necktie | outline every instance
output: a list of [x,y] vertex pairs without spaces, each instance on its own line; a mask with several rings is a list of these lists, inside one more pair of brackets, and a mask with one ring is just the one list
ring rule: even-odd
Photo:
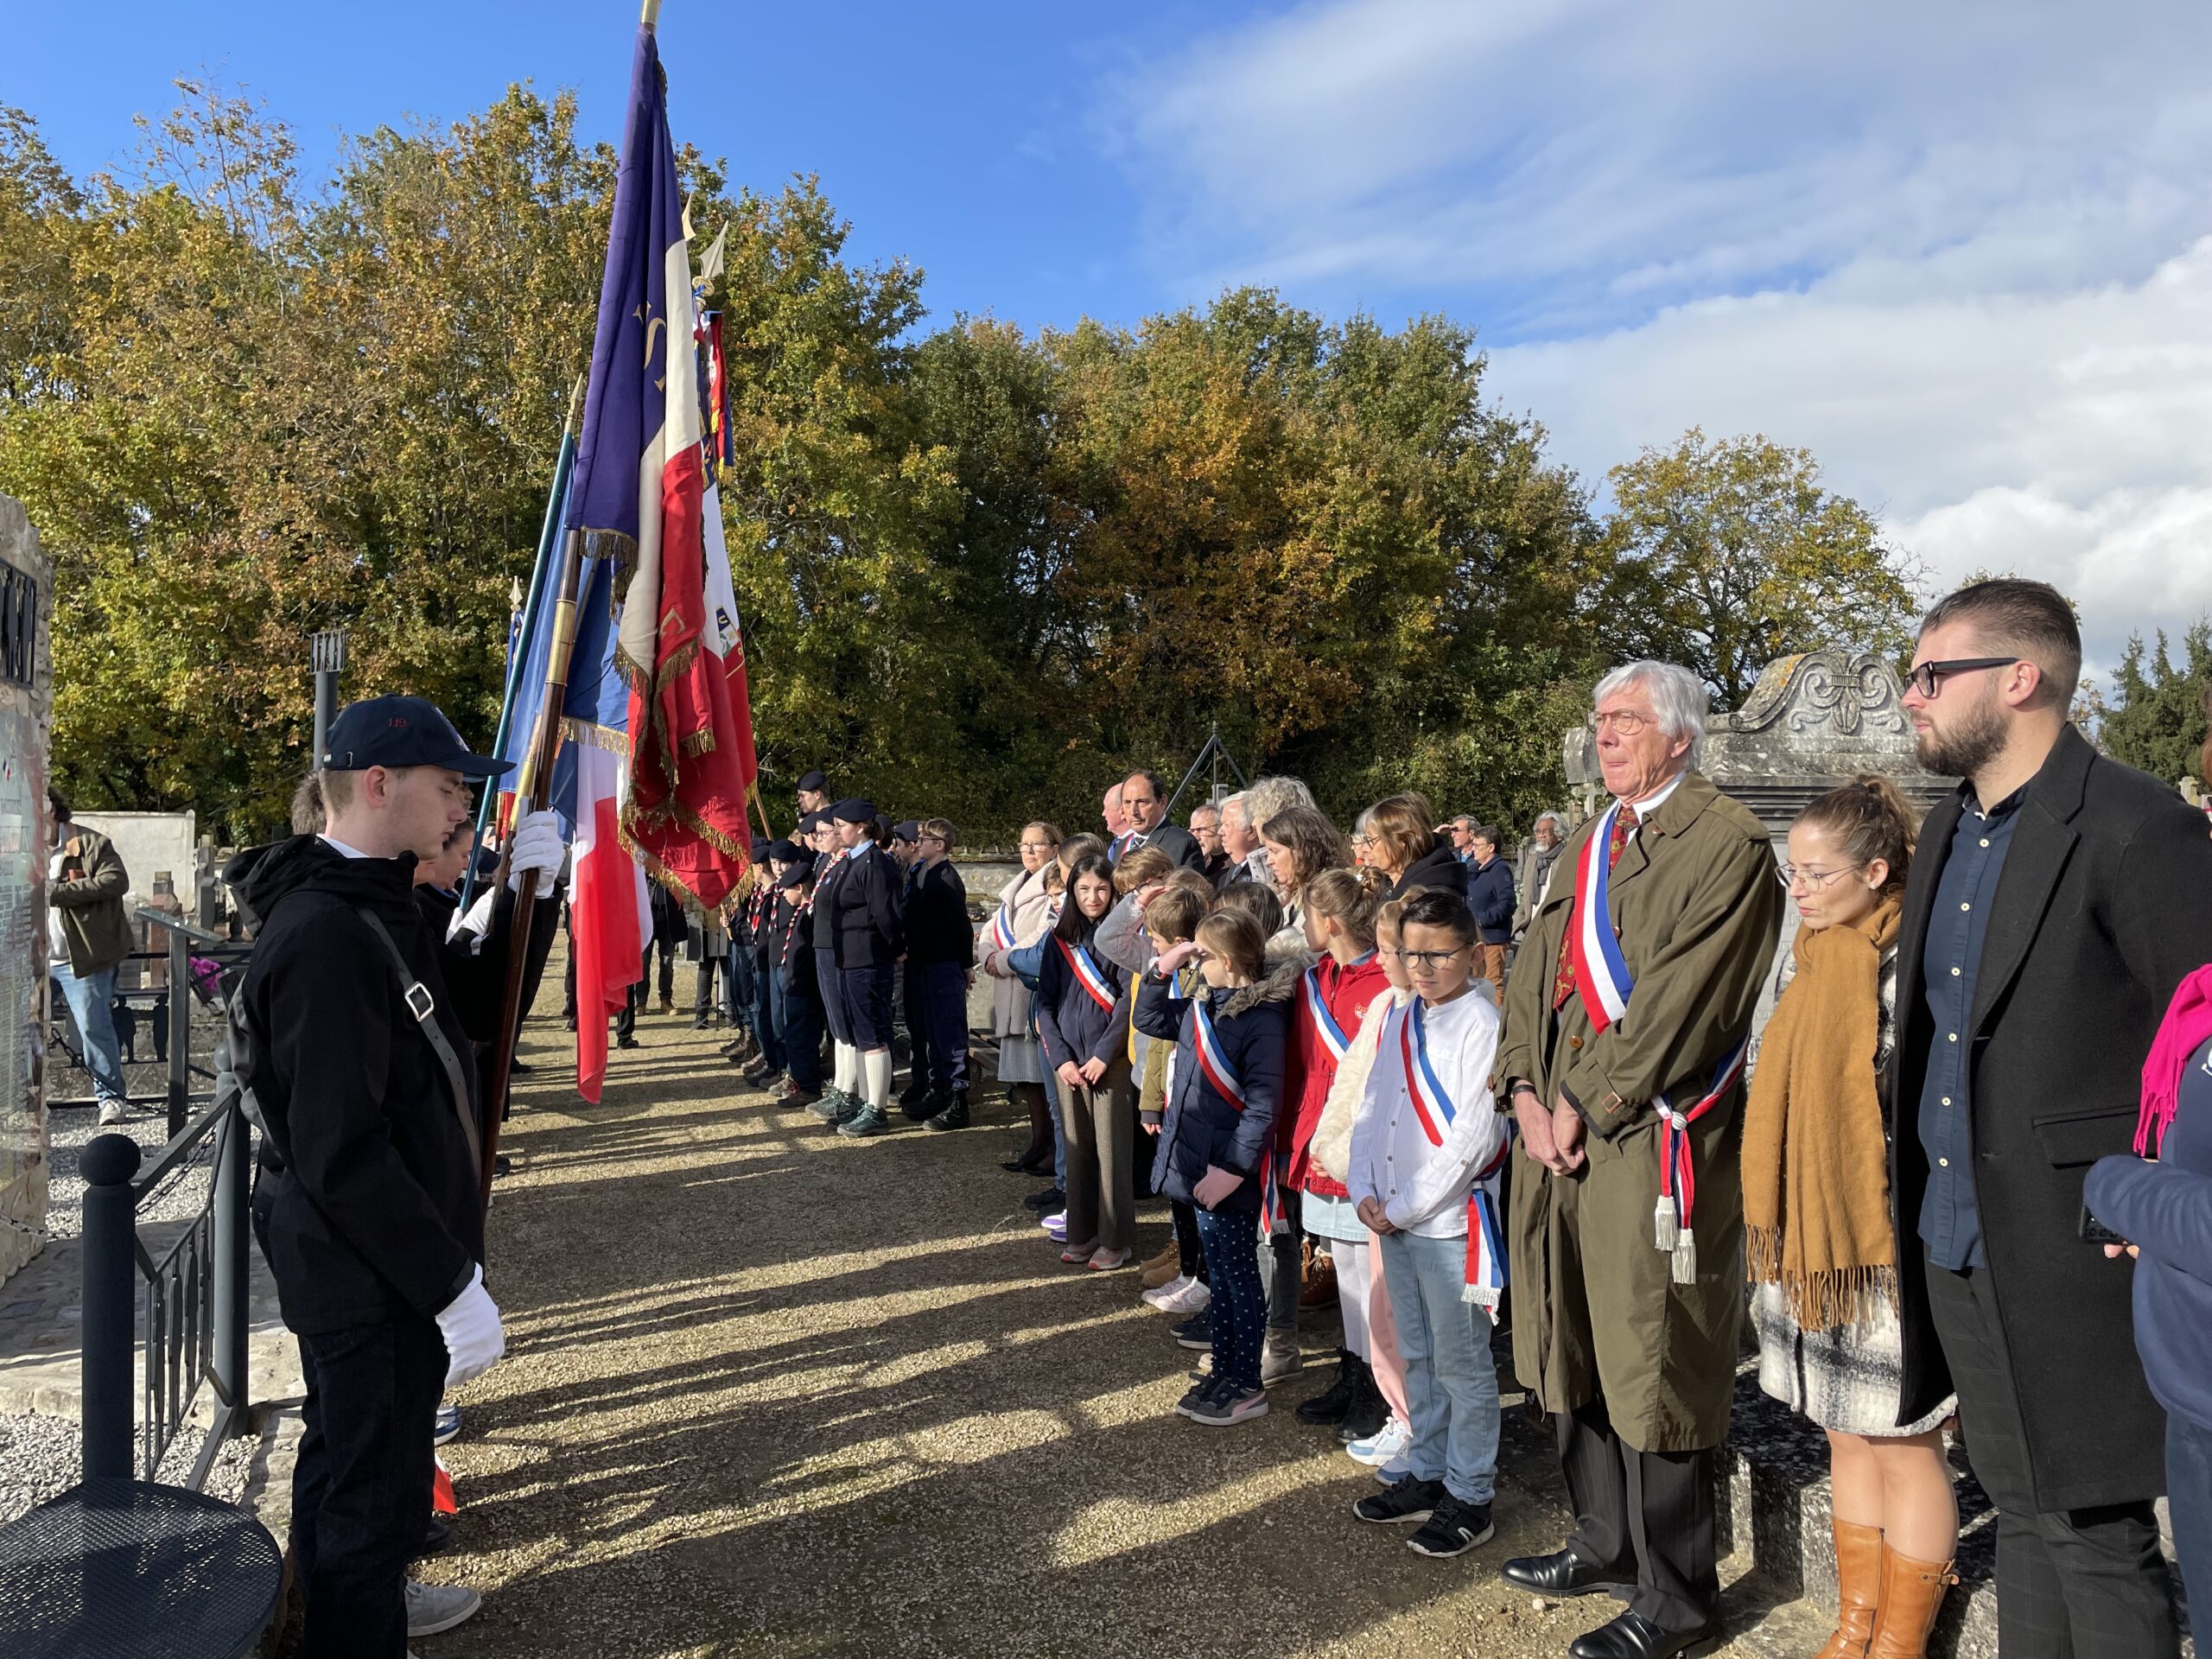
[[[1553,1008],[1559,1009],[1575,994],[1576,983],[1570,945],[1580,919],[1575,911],[1581,899],[1579,891],[1566,918],[1553,988]],[[1607,868],[1609,874],[1617,865],[1630,833],[1637,828],[1639,821],[1635,807],[1624,804],[1616,817],[1608,840]]]

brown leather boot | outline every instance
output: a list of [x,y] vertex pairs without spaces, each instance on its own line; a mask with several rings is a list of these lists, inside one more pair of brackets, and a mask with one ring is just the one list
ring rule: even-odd
[[1839,1587],[1839,1619],[1837,1628],[1815,1659],[1866,1659],[1876,1625],[1878,1605],[1883,1590],[1885,1549],[1880,1529],[1831,1520]]
[[1874,1634],[1867,1650],[1868,1659],[1924,1659],[1929,1639],[1948,1587],[1958,1581],[1950,1561],[1937,1563],[1913,1560],[1884,1548],[1881,1585]]

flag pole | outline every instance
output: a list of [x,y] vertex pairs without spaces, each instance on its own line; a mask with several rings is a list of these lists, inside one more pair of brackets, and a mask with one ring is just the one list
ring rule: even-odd
[[[573,528],[566,533],[551,626],[546,690],[529,753],[529,808],[536,812],[548,810],[553,770],[562,738],[563,712],[576,632],[577,603],[582,560],[582,531]],[[514,1051],[523,1010],[521,1003],[539,883],[532,878],[516,894],[507,933],[508,946],[500,1013],[484,1090],[481,1188],[486,1204],[489,1203],[499,1131],[509,1097]],[[494,882],[505,882],[509,872],[509,849],[503,847]]]
[[656,30],[661,0],[643,0],[641,16],[641,26],[647,30]]
[[[516,702],[533,647],[549,576],[555,562],[568,485],[576,450],[576,434],[586,385],[585,377],[580,375],[575,382],[556,456],[556,467],[527,598],[505,673],[502,705],[493,753],[504,755],[512,729]],[[482,843],[499,790],[487,785],[479,804],[475,832],[478,843]],[[472,857],[465,872],[461,896],[461,907],[464,912],[474,900],[477,883],[475,859]]]

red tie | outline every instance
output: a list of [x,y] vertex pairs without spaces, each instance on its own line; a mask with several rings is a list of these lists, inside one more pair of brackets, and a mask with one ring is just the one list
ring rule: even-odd
[[[1576,979],[1570,945],[1579,920],[1575,908],[1580,901],[1579,891],[1566,918],[1553,989],[1554,1010],[1562,1007],[1576,991]],[[1616,816],[1609,838],[1607,855],[1608,874],[1617,865],[1630,835],[1640,823],[1635,807],[1624,804]]]

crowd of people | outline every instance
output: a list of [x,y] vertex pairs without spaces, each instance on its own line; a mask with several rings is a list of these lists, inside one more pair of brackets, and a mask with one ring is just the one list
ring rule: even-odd
[[[1175,1412],[1199,1427],[1249,1425],[1301,1369],[1301,1325],[1339,1335],[1333,1373],[1294,1413],[1376,1477],[1351,1513],[1430,1558],[1460,1556],[1492,1537],[1504,1339],[1515,1382],[1551,1424],[1574,1522],[1556,1551],[1501,1562],[1503,1579],[1546,1599],[1611,1595],[1623,1608],[1569,1646],[1573,1659],[1666,1659],[1718,1634],[1717,1466],[1744,1355],[1755,1350],[1759,1385],[1827,1435],[1839,1613],[1821,1659],[1922,1655],[1955,1575],[1959,1518],[1945,1436],[1957,1436],[1995,1510],[1999,1638],[2005,1656],[2177,1656],[2178,1637],[2153,1501],[2166,1492],[2183,1579],[2212,1594],[2212,849],[2203,817],[2163,785],[2101,757],[2068,721],[2082,649],[2069,607],[2044,584],[2003,579],[1962,588],[1925,618],[1904,696],[1922,766],[1946,785],[1926,817],[1889,782],[1865,778],[1810,801],[1777,861],[1767,827],[1697,770],[1708,697],[1697,676],[1664,662],[1630,663],[1596,685],[1589,729],[1607,800],[1580,825],[1546,813],[1520,841],[1407,791],[1367,806],[1344,831],[1295,779],[1267,777],[1173,824],[1161,779],[1141,769],[1106,791],[1101,835],[1026,825],[1018,873],[971,918],[945,820],[891,821],[810,773],[794,836],[755,848],[760,879],[720,918],[730,1058],[778,1101],[856,1141],[885,1135],[899,1115],[941,1132],[966,1127],[982,1059],[1027,1132],[1004,1166],[1042,1183],[1027,1199],[1062,1264],[1081,1273],[1128,1272],[1195,1363]],[[283,1033],[300,1012],[268,1001],[279,1196],[299,1188],[300,1249],[365,1264],[352,1300],[325,1287],[298,1324],[326,1402],[339,1392],[362,1323],[406,1330],[410,1435],[428,1430],[438,1387],[497,1356],[497,1311],[481,1299],[481,1217],[416,1166],[457,1149],[394,1139],[382,1152],[435,1196],[418,1217],[453,1249],[390,1255],[389,1218],[320,1204],[360,1201],[305,1134]],[[349,895],[345,861],[437,852],[429,817],[366,803],[413,800],[355,754],[346,814],[249,877],[258,898],[288,864]],[[340,1489],[371,1475],[304,1452],[296,1501],[322,1553],[308,1601],[399,1606],[404,1526],[378,1534],[375,1580],[328,1567]],[[499,947],[502,905],[415,947],[460,977]],[[410,1062],[407,1110],[452,1143],[451,1127],[428,1054]],[[1164,1198],[1171,1224],[1158,1255],[1140,1261],[1139,1206]],[[526,819],[509,857],[519,880],[550,865]],[[976,1053],[966,1010],[979,974],[990,989]],[[263,948],[254,975],[316,974]],[[323,1628],[335,1652],[395,1653]],[[911,1082],[892,1096],[902,1020]]]

